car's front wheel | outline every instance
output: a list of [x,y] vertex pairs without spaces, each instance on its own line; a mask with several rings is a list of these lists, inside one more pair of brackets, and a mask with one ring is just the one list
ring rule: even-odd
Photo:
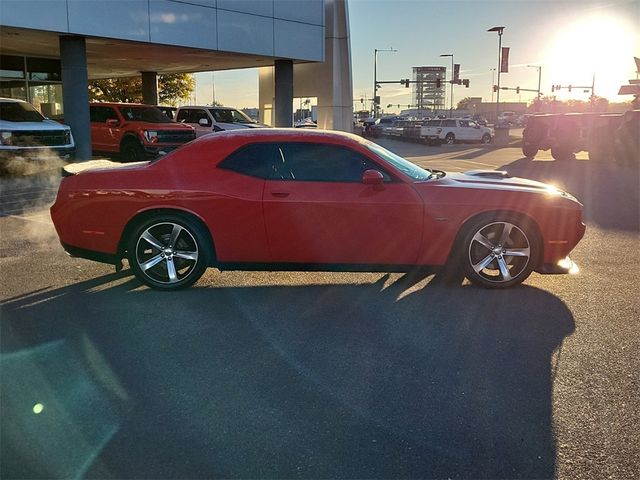
[[445,136],[445,140],[444,138],[446,144],[451,145],[455,143],[455,136],[453,133],[449,133]]
[[133,272],[145,284],[153,288],[163,290],[174,290],[188,287],[197,281],[207,268],[208,237],[200,225],[188,218],[172,214],[154,217],[142,222],[135,228],[128,242],[128,259]]
[[484,144],[489,144],[491,141],[491,135],[489,134],[485,134],[482,136],[481,143]]
[[487,215],[479,218],[470,225],[465,231],[460,252],[462,259],[462,264],[465,275],[473,284],[489,288],[506,288],[523,282],[535,268],[539,252],[539,242],[534,229],[529,222],[517,216],[505,215],[499,216]]

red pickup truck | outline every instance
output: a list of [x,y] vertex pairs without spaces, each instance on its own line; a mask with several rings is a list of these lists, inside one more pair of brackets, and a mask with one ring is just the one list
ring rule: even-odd
[[194,139],[196,135],[193,127],[173,122],[155,106],[139,104],[113,103],[91,103],[90,112],[92,143],[92,149],[94,153],[118,154],[123,161],[140,161],[166,153]]

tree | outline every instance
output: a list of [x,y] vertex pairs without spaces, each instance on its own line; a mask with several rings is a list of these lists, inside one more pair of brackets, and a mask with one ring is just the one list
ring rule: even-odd
[[[143,102],[142,93],[142,81],[141,77],[127,77],[121,78],[94,80],[89,82],[89,92],[90,100],[95,101],[137,103]],[[195,86],[194,78],[192,74],[167,74],[158,76],[158,80],[159,100],[161,104],[176,105],[183,99],[189,98]]]
[[465,97],[458,102],[457,107],[458,110],[467,110],[469,107],[471,100],[471,98],[469,97]]

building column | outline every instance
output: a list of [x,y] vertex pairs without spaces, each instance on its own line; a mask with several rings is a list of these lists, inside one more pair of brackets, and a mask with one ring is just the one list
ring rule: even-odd
[[275,91],[274,126],[279,127],[293,127],[293,60],[275,60]]
[[64,122],[71,127],[76,146],[76,160],[91,160],[91,136],[89,106],[88,78],[85,37],[60,36],[59,40],[64,110]]
[[158,105],[159,101],[158,90],[158,81],[156,72],[141,72],[142,80],[142,87],[143,103],[150,105]]

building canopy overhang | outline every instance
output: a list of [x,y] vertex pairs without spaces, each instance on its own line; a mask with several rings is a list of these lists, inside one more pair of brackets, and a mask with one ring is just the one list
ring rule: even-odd
[[[83,36],[86,40],[87,64],[89,79],[95,79],[136,76],[145,70],[160,73],[189,73],[273,66],[275,62],[275,57],[165,45],[125,40]],[[12,27],[1,27],[0,32],[0,53],[8,55],[16,55],[47,58],[60,58],[59,37],[66,34]]]

